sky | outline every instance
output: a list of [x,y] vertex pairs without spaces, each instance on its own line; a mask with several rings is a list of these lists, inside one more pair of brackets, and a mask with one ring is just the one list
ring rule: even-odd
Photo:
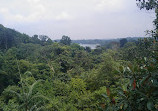
[[53,39],[60,39],[64,35],[68,36],[72,39],[109,39],[113,38],[136,37],[140,37],[145,36],[146,32],[144,31],[154,29],[152,21],[155,19],[154,12],[150,11],[140,10],[139,9],[136,4],[136,0],[0,0],[0,24],[4,25],[5,27],[12,28],[22,33],[29,34],[27,35],[33,36],[34,34],[41,35],[46,35]]

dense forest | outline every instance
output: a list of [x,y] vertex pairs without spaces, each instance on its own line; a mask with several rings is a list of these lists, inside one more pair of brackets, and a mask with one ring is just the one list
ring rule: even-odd
[[[64,36],[58,41],[52,41],[47,35],[35,35],[32,37],[9,28],[0,25],[0,111],[157,111],[158,109],[158,41],[157,37],[158,31],[158,11],[156,11],[157,18],[154,21],[155,29],[151,31],[152,36],[148,38],[135,39],[130,40],[127,38],[120,39],[117,41],[111,41],[106,44],[96,47],[96,49],[92,49],[89,47],[83,47],[76,43],[72,43],[71,37]],[[148,10],[153,9],[157,10],[158,5],[156,0],[150,0],[146,2],[139,0],[138,5],[141,9],[145,8]]]

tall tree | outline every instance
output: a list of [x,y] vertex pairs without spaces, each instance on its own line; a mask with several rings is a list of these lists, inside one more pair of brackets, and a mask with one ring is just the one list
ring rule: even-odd
[[70,37],[64,35],[63,37],[62,35],[62,40],[61,38],[60,43],[64,44],[65,45],[70,45],[71,44],[71,40]]
[[120,47],[122,47],[127,43],[127,39],[125,38],[124,38],[120,40]]

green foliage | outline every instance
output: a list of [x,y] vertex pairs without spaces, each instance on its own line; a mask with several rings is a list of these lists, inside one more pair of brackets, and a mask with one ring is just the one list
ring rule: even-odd
[[30,41],[30,39],[28,35],[24,34],[22,34],[12,29],[6,28],[2,25],[0,25],[0,49],[2,50],[6,50],[12,47],[19,46],[20,43],[29,43]]
[[137,5],[141,8],[139,9],[145,8],[146,10],[150,10],[156,8],[157,8],[157,0],[135,0],[138,1]]
[[[130,38],[126,39],[118,39],[115,41],[109,41],[103,46],[97,46],[96,49],[85,48],[75,43],[71,44],[71,39],[67,36],[63,36],[59,43],[53,42],[48,36],[42,35],[41,36],[35,35],[32,38],[26,35],[4,27],[0,24],[0,110],[3,111],[48,111],[99,111],[103,110],[110,111],[154,111],[158,110],[158,58],[158,44],[157,39],[150,38],[146,38],[135,41],[130,41]],[[146,2],[139,0],[142,6],[149,9],[156,8],[157,4],[154,0],[149,0]],[[96,40],[92,42],[99,42],[103,44],[104,41],[100,40]],[[155,25],[157,24],[155,19]],[[86,42],[92,41],[90,40]]]
[[[12,108],[16,110],[25,111],[29,111],[27,110],[31,111],[36,109],[37,110],[42,108],[41,106],[45,100],[49,100],[46,97],[40,94],[39,94],[37,90],[35,90],[37,83],[38,85],[41,81],[42,80],[35,81],[35,79],[34,78],[26,77],[22,77],[19,84],[21,86],[10,86],[3,91],[5,92],[1,93],[5,96],[4,97],[6,96],[6,98],[3,98],[1,102],[4,104],[9,104],[5,106],[6,105],[2,106],[2,107],[4,111],[5,111],[7,107],[9,109],[7,110],[11,110]],[[5,100],[8,96],[10,97],[9,101],[5,101]]]
[[127,39],[123,38],[125,39],[121,39],[120,42],[120,47],[122,47],[127,43]]
[[64,44],[65,45],[70,45],[71,44],[71,40],[70,37],[66,36],[62,36],[62,40],[61,38],[60,43]]
[[103,53],[102,56],[102,63],[98,64],[98,65],[97,69],[93,69],[90,73],[91,74],[87,74],[86,79],[88,85],[91,90],[95,90],[106,85],[106,86],[115,85],[115,81],[119,78],[119,76],[116,71],[117,67],[119,67],[119,63],[115,61],[113,57],[112,56],[111,54],[110,56],[110,52],[108,53]]
[[[121,73],[123,78],[119,80],[120,86],[122,86],[117,88],[114,90],[118,92],[117,93],[114,97],[113,94],[111,99],[111,94],[116,93],[113,91],[111,91],[110,94],[106,94],[104,95],[105,99],[109,99],[110,101],[110,105],[109,102],[104,104],[107,106],[102,109],[110,110],[114,110],[114,111],[118,110],[129,111],[141,111],[139,110],[147,111],[151,110],[154,111],[158,110],[157,103],[158,105],[158,97],[157,93],[158,85],[158,77],[157,70],[158,72],[157,65],[158,61],[157,60],[157,55],[158,53],[154,51],[157,50],[157,46],[158,44],[153,42],[151,46],[150,44],[150,47],[144,47],[149,54],[150,52],[150,56],[146,57],[148,55],[140,55],[142,56],[138,58],[140,59],[134,62],[132,61],[131,60],[132,64],[128,64],[128,66],[126,67],[120,67],[119,73]],[[145,43],[148,41],[144,41]],[[150,41],[147,42],[150,43]]]

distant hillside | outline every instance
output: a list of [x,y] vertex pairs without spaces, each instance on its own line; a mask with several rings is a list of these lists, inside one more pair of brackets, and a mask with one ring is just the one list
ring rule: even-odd
[[35,35],[32,37],[29,36],[25,34],[19,33],[21,32],[16,31],[13,29],[7,28],[0,24],[0,49],[2,50],[6,50],[12,47],[16,47],[20,45],[22,43],[26,44],[27,43],[31,43],[43,45],[52,43],[52,40],[48,37],[44,35],[39,35],[41,36]]
[[30,42],[30,37],[29,36],[25,34],[21,34],[21,33],[9,28],[7,28],[0,24],[0,49],[7,49],[14,46],[18,46],[18,44],[22,43],[26,43]]

